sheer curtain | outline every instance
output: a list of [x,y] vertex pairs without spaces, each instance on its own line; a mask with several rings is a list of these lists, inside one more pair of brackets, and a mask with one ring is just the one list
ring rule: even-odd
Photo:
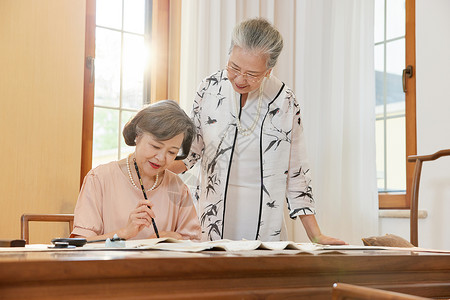
[[[273,73],[292,88],[300,102],[308,144],[309,156],[313,180],[313,190],[317,208],[317,218],[323,233],[341,238],[352,244],[361,244],[362,237],[378,234],[378,204],[375,161],[375,103],[373,61],[373,1],[347,0],[338,1],[326,0],[192,0],[182,2],[182,24],[180,104],[189,113],[197,86],[203,78],[225,66],[227,61],[231,32],[236,23],[249,17],[264,17],[273,23],[283,35],[285,46]],[[287,238],[299,242],[309,241],[300,222],[286,219],[288,229]]]

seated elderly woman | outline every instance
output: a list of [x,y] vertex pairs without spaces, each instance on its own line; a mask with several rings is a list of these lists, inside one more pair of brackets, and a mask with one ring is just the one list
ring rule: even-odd
[[[84,237],[89,240],[112,238],[116,233],[119,238],[130,239],[136,239],[155,238],[158,231],[161,237],[170,237],[180,239],[200,239],[201,231],[199,221],[188,188],[177,175],[166,169],[174,160],[184,159],[189,153],[195,131],[193,123],[175,101],[165,100],[145,107],[136,114],[124,127],[123,134],[126,144],[130,146],[135,146],[135,151],[126,158],[99,166],[91,170],[85,177],[75,209],[74,228],[71,237]],[[148,200],[144,199],[144,190]],[[153,220],[156,226],[152,225]]]

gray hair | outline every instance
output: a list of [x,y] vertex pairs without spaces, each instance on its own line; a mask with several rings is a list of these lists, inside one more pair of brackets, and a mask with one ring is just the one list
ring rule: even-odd
[[234,45],[244,49],[261,51],[263,54],[267,54],[268,58],[265,66],[269,69],[274,67],[281,52],[283,47],[283,39],[279,31],[270,23],[266,19],[260,18],[255,18],[246,20],[238,24],[234,29],[232,34],[231,45],[229,51],[230,55]]
[[137,137],[144,133],[148,133],[155,137],[159,141],[166,141],[182,133],[185,135],[182,143],[182,154],[178,156],[174,159],[179,160],[186,158],[190,150],[194,136],[196,132],[196,128],[191,120],[175,101],[171,100],[163,100],[144,107],[124,126],[123,133],[125,143],[130,146],[135,146]]

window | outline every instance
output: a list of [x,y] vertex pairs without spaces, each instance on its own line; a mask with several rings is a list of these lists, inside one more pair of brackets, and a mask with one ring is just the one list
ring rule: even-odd
[[129,147],[124,143],[121,132],[127,121],[145,104],[149,103],[149,83],[148,79],[151,23],[151,13],[147,13],[151,8],[151,1],[141,0],[96,0],[95,58],[95,78],[94,109],[93,144],[92,167],[114,160],[119,160],[132,152],[133,148]]
[[[178,99],[179,73],[179,45],[181,26],[181,1],[159,0],[86,0],[86,20],[84,94],[80,186],[89,170],[100,163],[124,158],[132,150],[124,144],[121,133],[124,125],[135,112],[144,104],[167,98]],[[92,61],[95,56],[95,69]],[[150,54],[150,40],[152,45]]]
[[380,199],[380,208],[408,208],[410,187],[413,168],[406,161],[408,156],[416,153],[415,122],[415,81],[408,79],[406,86],[407,92],[403,93],[403,71],[407,65],[415,66],[414,57],[414,0],[375,0],[375,18],[374,47],[376,90],[376,128],[377,180]]

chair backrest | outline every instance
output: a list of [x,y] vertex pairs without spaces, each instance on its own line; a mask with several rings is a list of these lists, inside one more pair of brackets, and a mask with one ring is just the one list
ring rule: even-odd
[[408,157],[408,162],[415,162],[415,166],[413,178],[412,189],[410,204],[410,241],[414,246],[418,246],[418,200],[420,180],[422,165],[423,161],[432,161],[437,159],[443,156],[450,156],[450,149],[445,149],[430,155],[414,155]]
[[385,300],[410,300],[431,299],[417,296],[400,293],[378,289],[350,284],[340,283],[334,283],[332,291],[332,300],[372,300],[376,299]]
[[69,228],[69,232],[72,232],[73,228],[73,224],[74,216],[73,214],[23,214],[21,217],[21,238],[26,241],[27,245],[29,242],[29,221],[54,222],[68,222]]

